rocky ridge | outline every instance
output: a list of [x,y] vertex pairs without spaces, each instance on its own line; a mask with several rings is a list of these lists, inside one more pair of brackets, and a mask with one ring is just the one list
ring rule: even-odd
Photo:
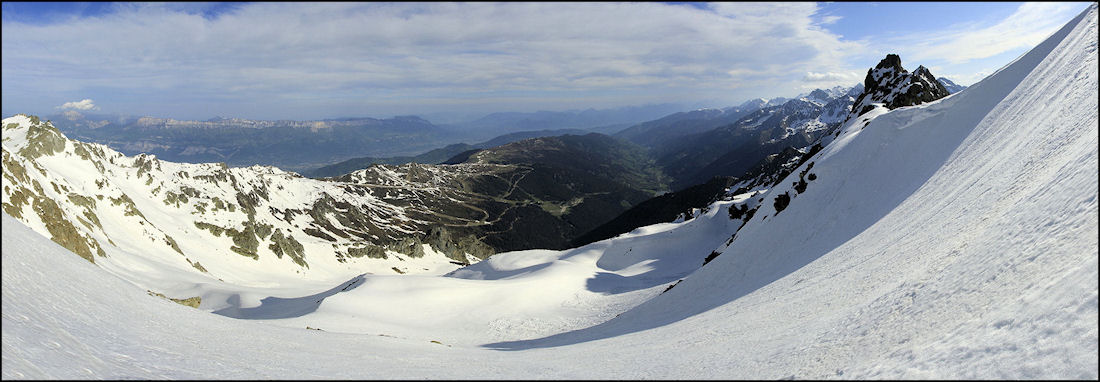
[[453,261],[462,264],[476,261],[496,252],[475,238],[450,233],[446,224],[465,225],[463,212],[438,213],[404,207],[398,202],[417,195],[418,190],[400,192],[348,183],[310,179],[266,165],[232,169],[221,163],[192,164],[167,162],[150,155],[126,156],[105,146],[68,139],[48,122],[33,116],[19,115],[3,120],[3,210],[91,262],[110,258],[113,248],[138,249],[158,260],[217,278],[263,279],[244,275],[304,277],[360,271],[417,273],[432,270]]
[[19,115],[3,121],[3,210],[91,262],[109,261],[115,250],[139,248],[160,261],[176,265],[181,270],[239,282],[286,277],[311,279],[370,273],[442,273],[506,250],[564,247],[571,238],[645,200],[664,187],[658,173],[647,168],[637,151],[611,138],[597,134],[527,140],[476,153],[469,161],[450,165],[378,165],[337,178],[311,179],[270,166],[232,168],[220,163],[187,164],[164,161],[152,155],[126,156],[105,146],[68,139],[49,122],[33,116]]

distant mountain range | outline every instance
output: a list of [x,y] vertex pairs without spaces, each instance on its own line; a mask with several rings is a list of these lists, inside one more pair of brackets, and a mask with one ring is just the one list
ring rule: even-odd
[[769,155],[779,152],[788,147],[806,147],[827,131],[839,125],[848,111],[853,99],[862,89],[861,84],[842,91],[826,92],[820,89],[801,97],[753,111],[742,116],[735,121],[706,131],[666,138],[651,147],[652,154],[660,167],[673,179],[672,188],[676,190],[704,182],[715,176],[740,176],[751,167]]
[[770,100],[764,99],[755,99],[747,101],[738,106],[719,109],[709,108],[671,114],[658,119],[631,126],[614,134],[614,136],[625,139],[646,147],[654,147],[673,139],[688,135],[706,131],[735,122],[743,116],[747,114],[762,108],[781,104],[787,100],[786,98],[778,97]]
[[487,140],[497,136],[523,131],[566,129],[580,129],[609,134],[636,123],[652,120],[673,113],[679,112],[688,108],[680,104],[656,104],[650,105],[622,107],[609,109],[591,109],[571,111],[505,112],[492,113],[472,121],[454,123],[447,126],[462,132],[467,139],[475,141]]
[[968,87],[967,86],[959,85],[947,78],[940,77],[936,80],[941,83],[949,93],[952,94],[956,93]]
[[[599,132],[612,133],[634,124],[682,110],[684,106],[672,103],[596,110],[520,112],[494,113],[469,121],[438,125],[417,116],[399,116],[391,118],[344,118],[309,121],[273,121],[218,117],[203,121],[191,121],[162,118],[82,113],[75,110],[45,117],[59,129],[73,139],[104,144],[128,155],[151,154],[170,161],[193,163],[223,162],[231,166],[272,165],[289,170],[306,172],[344,161],[359,163],[399,163],[434,160],[434,156],[416,158],[430,151],[465,142],[484,142],[468,146],[483,148],[547,134],[549,130],[561,130],[553,134]],[[342,163],[335,168],[350,169],[357,166]]]
[[193,163],[223,162],[231,166],[270,165],[293,170],[312,168],[372,152],[388,156],[414,154],[451,143],[460,138],[453,131],[434,125],[426,120],[412,116],[397,117],[385,119],[355,118],[309,121],[268,121],[231,118],[217,118],[205,121],[183,121],[171,119],[146,117],[135,118],[125,117],[85,116],[75,111],[49,117],[56,127],[73,139],[104,144],[128,155],[151,154],[170,161]]
[[[692,166],[709,164],[728,152],[744,149],[728,147],[732,143],[722,136],[715,140],[713,135],[725,135],[716,129],[735,124],[745,116],[763,109],[768,116],[779,113],[772,123],[777,124],[798,106],[792,105],[780,111],[782,106],[794,101],[810,103],[821,106],[848,93],[861,91],[863,85],[857,85],[855,89],[838,87],[826,90],[819,89],[795,99],[781,97],[749,100],[738,106],[719,109],[713,108],[674,113],[643,123],[619,127],[613,135],[649,149],[648,153],[669,176],[676,188],[703,182],[715,175],[737,175],[773,151],[781,150],[785,143],[796,146],[797,142],[772,142],[775,150],[750,155],[743,160],[746,164],[729,171],[717,169],[723,164],[715,164],[712,169],[703,169],[700,174],[687,173]],[[419,155],[382,158],[371,157],[355,158],[320,168],[302,171],[304,175],[316,177],[334,176],[369,167],[373,164],[399,164],[413,162],[431,164],[444,163],[449,155],[458,155],[465,151],[491,147],[532,137],[579,133],[586,130],[562,129],[517,132],[503,135],[478,144],[455,144],[426,152]],[[541,113],[498,113],[482,119],[500,121],[532,120],[540,116],[550,119],[565,118],[558,114],[545,112]],[[829,114],[823,115],[819,123],[837,123],[838,116],[847,113],[845,101],[837,100],[834,105],[828,105]],[[794,126],[791,131],[814,129],[806,126]],[[802,112],[813,114],[816,110]]]
[[312,177],[333,177],[349,173],[358,170],[367,168],[374,164],[385,164],[398,165],[407,163],[436,164],[444,163],[453,157],[467,151],[494,147],[526,139],[549,136],[556,136],[569,134],[580,135],[590,133],[586,130],[574,129],[558,129],[553,130],[523,131],[502,135],[487,141],[474,144],[458,143],[425,152],[419,155],[376,158],[372,157],[366,157],[354,158],[330,165],[299,171],[302,175]]

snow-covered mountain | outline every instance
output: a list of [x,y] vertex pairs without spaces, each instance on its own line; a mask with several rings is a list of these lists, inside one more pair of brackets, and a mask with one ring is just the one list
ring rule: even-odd
[[[851,87],[838,85],[834,87],[826,89],[815,89],[807,93],[801,94],[793,98],[795,99],[804,98],[811,99],[823,103],[827,103],[846,94],[851,93],[853,89]],[[854,95],[858,95],[862,90],[862,84],[858,84],[859,90],[856,90]]]
[[839,87],[826,91],[819,89],[797,99],[806,102],[826,96],[834,96],[822,109],[816,118],[802,122],[787,128],[787,132],[780,138],[768,142],[779,142],[798,133],[806,140],[791,142],[802,144],[788,145],[787,149],[797,150],[801,155],[796,154],[790,150],[774,152],[764,159],[757,169],[740,176],[741,180],[735,187],[748,189],[770,185],[787,175],[839,135],[847,122],[875,108],[891,109],[922,104],[940,99],[950,94],[942,87],[942,82],[937,79],[922,65],[912,74],[902,68],[899,55],[889,54],[873,68],[869,68],[865,82],[842,91]]
[[[817,89],[790,99],[782,97],[753,99],[735,107],[701,109],[673,114],[633,126],[617,133],[615,137],[622,138],[651,149],[652,155],[667,174],[674,179],[673,188],[678,189],[706,182],[713,176],[740,176],[742,171],[768,155],[780,151],[788,145],[803,147],[806,143],[792,142],[802,139],[812,142],[825,130],[837,128],[847,115],[855,97],[863,92],[863,84],[857,84],[853,87],[839,86],[827,89]],[[746,140],[756,140],[746,147]]]
[[757,98],[748,100],[736,107],[743,110],[753,110],[765,108],[767,107],[780,105],[788,101],[790,99],[783,97],[776,97],[771,99],[763,98]]
[[[86,259],[142,281],[143,286],[173,288],[143,274],[150,261],[169,267],[198,280],[244,284],[307,279],[333,280],[364,272],[443,273],[458,267],[449,261],[468,262],[493,252],[475,240],[466,240],[464,246],[452,246],[463,238],[448,238],[439,220],[440,214],[423,206],[407,206],[408,198],[423,199],[446,190],[411,187],[393,191],[368,185],[313,180],[272,167],[227,168],[224,164],[192,164],[167,162],[145,154],[129,157],[105,146],[68,139],[49,123],[32,116],[20,115],[3,120],[3,210]],[[405,181],[409,174],[392,170],[374,177],[379,184]],[[434,250],[426,234],[435,227]],[[481,166],[476,171],[490,173],[498,166]],[[443,177],[425,168],[423,177]]]
[[[315,180],[271,167],[228,168],[223,164],[192,164],[167,162],[148,155],[126,156],[103,145],[69,140],[49,123],[32,116],[20,115],[3,120],[3,210],[88,260],[138,281],[145,287],[174,297],[191,298],[178,294],[192,287],[142,274],[146,261],[158,261],[186,274],[191,282],[255,284],[256,280],[292,282],[298,280],[333,282],[363,273],[444,273],[500,251],[533,248],[564,248],[571,239],[649,197],[664,186],[633,147],[599,134],[531,139],[485,150],[453,165],[378,165],[334,179]],[[554,180],[561,177],[572,179],[568,184]]]
[[[683,222],[658,224],[571,250],[506,252],[443,276],[363,275],[325,286],[265,285],[239,289],[212,303],[223,315],[251,320],[233,320],[163,301],[69,253],[9,216],[3,216],[3,376],[9,378],[482,378],[947,379],[1096,379],[1098,367],[1098,126],[1097,5],[1091,7],[1020,58],[958,94],[912,106],[872,108],[843,124],[838,136],[773,187],[725,197]],[[148,261],[144,271],[165,279],[180,279],[161,262]],[[28,152],[45,150],[50,144],[34,144]]]
[[672,139],[663,139],[653,150],[657,162],[674,181],[672,189],[677,190],[708,181],[715,176],[729,176],[742,177],[743,173],[762,160],[789,147],[806,148],[827,132],[836,130],[847,116],[855,99],[863,90],[863,85],[858,85],[845,89],[817,90],[786,102],[751,112],[730,123],[701,132]]
[[936,80],[945,87],[949,94],[953,94],[958,92],[966,88],[966,86],[960,85],[955,83],[949,79],[944,77],[940,77]]

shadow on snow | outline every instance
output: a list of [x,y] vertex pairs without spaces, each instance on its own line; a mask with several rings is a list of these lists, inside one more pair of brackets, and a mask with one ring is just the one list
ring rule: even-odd
[[298,317],[314,312],[325,298],[343,292],[357,288],[365,280],[364,273],[327,291],[312,295],[294,298],[269,297],[262,299],[260,306],[249,308],[240,308],[240,294],[235,294],[226,300],[231,306],[212,312],[213,313],[233,318],[244,319],[278,319]]

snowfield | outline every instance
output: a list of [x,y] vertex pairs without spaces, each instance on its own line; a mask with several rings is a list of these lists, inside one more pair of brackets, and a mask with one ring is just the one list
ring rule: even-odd
[[[903,378],[1098,379],[1098,125],[1097,8],[1095,4],[1035,48],[979,83],[939,101],[887,111],[882,106],[847,124],[833,141],[770,191],[717,202],[691,220],[644,227],[618,237],[563,251],[535,250],[505,253],[443,275],[362,275],[328,287],[310,285],[295,292],[280,284],[279,295],[243,285],[215,315],[169,302],[69,252],[8,215],[3,215],[3,378],[27,378],[443,378],[657,378],[862,379]],[[729,217],[728,208],[743,203],[761,206],[747,223]],[[803,170],[816,176],[800,194],[792,186]],[[148,278],[175,276],[150,262]],[[777,213],[773,200],[786,192],[792,200]],[[701,266],[712,250],[721,254]]]

